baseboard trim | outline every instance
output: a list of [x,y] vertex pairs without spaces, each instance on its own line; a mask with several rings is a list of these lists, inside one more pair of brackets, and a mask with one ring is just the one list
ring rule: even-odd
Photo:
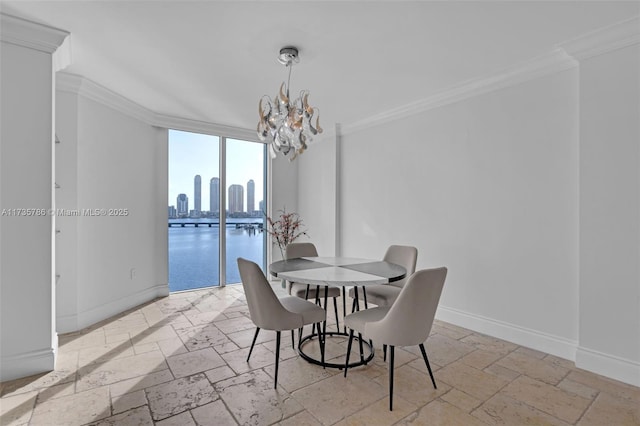
[[59,316],[56,319],[56,329],[58,333],[66,333],[78,331],[105,319],[109,318],[126,310],[130,309],[154,299],[158,297],[164,297],[169,295],[169,289],[168,284],[160,284],[120,298],[116,300],[109,302],[75,314]]
[[16,379],[54,370],[55,362],[55,355],[53,347],[39,350],[27,352],[20,354],[8,356],[4,356],[0,358],[0,382]]
[[635,386],[640,387],[640,363],[594,350],[579,346],[576,352],[576,360],[575,362],[577,367]]
[[78,318],[77,314],[69,314],[67,315],[58,315],[56,318],[56,332],[60,334],[65,333],[73,332],[78,330],[77,322]]
[[448,307],[440,306],[437,311],[436,318],[443,321],[527,347],[570,360],[575,362],[576,367],[635,386],[640,387],[640,362],[634,361],[580,346],[578,342],[489,318]]
[[449,307],[439,306],[436,314],[436,318],[449,323],[511,342],[523,346],[557,356],[568,360],[575,361],[577,342],[571,340],[497,320],[466,312]]

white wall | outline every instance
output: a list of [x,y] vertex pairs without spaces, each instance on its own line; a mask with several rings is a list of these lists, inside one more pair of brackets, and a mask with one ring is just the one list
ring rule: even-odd
[[[55,145],[55,154],[56,168],[55,179],[60,188],[55,190],[56,204],[57,209],[64,209],[74,210],[79,208],[77,198],[78,175],[77,170],[78,96],[72,93],[56,91],[56,133],[60,142]],[[64,332],[77,330],[78,294],[77,264],[71,260],[77,258],[78,217],[59,215],[56,219],[56,228],[62,232],[56,233],[55,242],[56,258],[55,262],[56,284],[56,329],[60,332]]]
[[338,178],[336,174],[336,137],[325,137],[312,144],[304,154],[297,159],[299,169],[298,202],[298,211],[306,227],[309,239],[302,237],[300,241],[308,241],[314,243],[320,255],[331,256],[336,254],[336,222],[335,218],[336,210],[336,185]]
[[[54,221],[48,210],[52,207],[53,127],[53,69],[52,54],[65,38],[67,33],[4,15],[0,17],[2,36],[0,55],[0,143],[0,209],[3,213],[0,218],[0,382],[53,369],[57,338],[53,330],[53,279],[52,268]],[[37,209],[37,215],[29,215],[12,209]]]
[[[57,162],[58,208],[67,209],[105,209],[108,213],[95,216],[65,217],[60,219],[57,258],[60,315],[57,330],[63,332],[77,330],[156,297],[168,294],[167,263],[166,193],[167,171],[167,131],[147,124],[83,96],[60,90],[58,106],[58,135],[62,142],[58,147]],[[127,209],[125,216],[110,216],[108,212],[114,209]]]
[[572,357],[577,334],[578,149],[577,71],[572,69],[343,136],[341,218],[344,255],[381,258],[389,244],[412,244],[419,249],[418,268],[447,266],[450,270],[441,301],[440,317],[450,321],[566,357]]
[[580,189],[580,345],[576,362],[587,368],[640,386],[640,125],[640,47],[636,45],[580,60]]
[[[298,211],[298,167],[296,162],[291,162],[282,155],[278,155],[276,158],[267,160],[271,161],[270,168],[270,184],[271,188],[270,197],[270,216],[275,219],[279,214],[279,210],[286,209],[287,212],[293,212]],[[269,238],[272,261],[281,260],[281,254],[277,245]]]

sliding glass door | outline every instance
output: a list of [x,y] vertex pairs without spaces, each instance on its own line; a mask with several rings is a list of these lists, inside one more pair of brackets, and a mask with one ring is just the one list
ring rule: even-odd
[[264,229],[264,205],[266,198],[266,151],[265,144],[180,131],[169,130],[168,234],[169,272],[169,291],[188,290],[240,282],[236,258],[243,257],[254,261],[264,268],[266,256],[266,239]]

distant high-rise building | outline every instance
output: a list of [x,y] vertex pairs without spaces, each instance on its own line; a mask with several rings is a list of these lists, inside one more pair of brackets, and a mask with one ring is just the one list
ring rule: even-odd
[[189,212],[188,205],[188,198],[186,194],[182,193],[178,195],[176,204],[177,206],[177,215],[180,217],[184,217],[188,216]]
[[196,175],[194,179],[194,205],[195,215],[199,215],[201,211],[201,177],[200,175]]
[[264,202],[262,199],[259,203],[259,207],[260,215],[264,214],[262,213],[265,212],[266,212],[265,205],[264,207]]
[[228,192],[228,196],[229,212],[230,214],[244,211],[244,189],[241,185],[233,184],[229,186]]
[[220,187],[220,182],[218,177],[215,177],[210,180],[210,213],[219,213],[220,209],[219,210]]
[[168,218],[171,219],[176,217],[176,210],[175,206],[171,205],[173,206],[168,206]]
[[252,179],[247,182],[247,211],[250,215],[254,213],[255,207],[255,184],[253,180]]

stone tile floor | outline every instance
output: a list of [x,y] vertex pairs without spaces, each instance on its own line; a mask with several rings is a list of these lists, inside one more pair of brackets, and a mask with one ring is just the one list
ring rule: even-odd
[[[394,390],[394,412],[388,410],[388,372],[379,348],[372,363],[350,370],[346,380],[339,371],[308,364],[292,349],[289,334],[283,334],[278,390],[273,389],[275,332],[261,331],[249,364],[246,358],[254,331],[240,285],[174,294],[144,305],[74,334],[61,335],[56,371],[0,384],[0,424],[5,425],[236,425],[392,425],[640,425],[640,389],[576,368],[572,362],[438,321],[425,344],[439,389],[433,389],[418,348],[397,348]],[[327,341],[327,358],[343,359],[347,340],[337,336]],[[311,353],[318,349],[314,340],[304,347]],[[336,327],[329,313],[330,328]],[[273,286],[281,294],[279,283]]]

